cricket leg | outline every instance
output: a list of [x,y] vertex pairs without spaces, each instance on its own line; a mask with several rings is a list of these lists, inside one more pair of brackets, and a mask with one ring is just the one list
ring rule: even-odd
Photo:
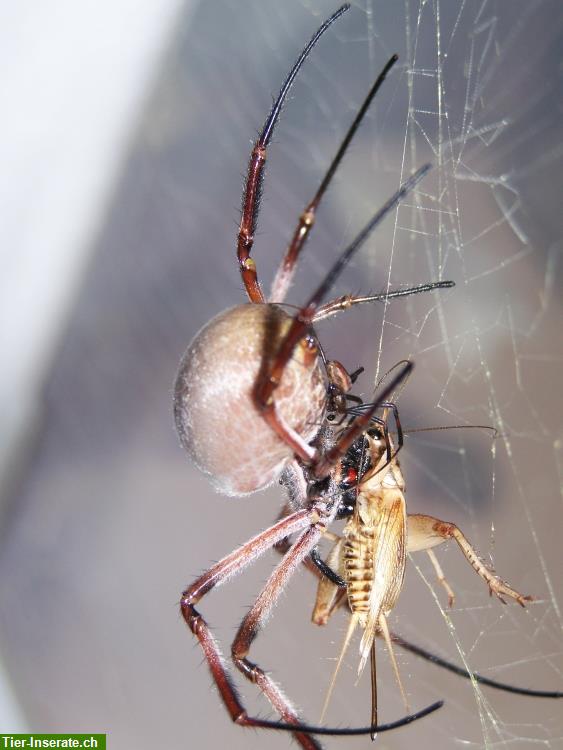
[[448,608],[453,608],[455,601],[455,593],[446,579],[435,553],[430,549],[426,549],[427,552],[435,570],[437,578],[446,591],[448,598]]
[[[491,596],[493,592],[502,602],[506,603],[505,597],[510,597],[524,607],[526,601],[531,601],[533,597],[521,594],[511,587],[484,564],[466,537],[455,524],[443,521],[430,516],[419,514],[410,514],[408,518],[408,537],[407,552],[413,552],[423,550],[428,550],[452,538],[456,541],[465,557],[478,575],[487,583]],[[438,574],[440,579],[441,568]]]
[[[347,588],[339,585],[326,575],[320,575],[319,580],[315,604],[312,616],[312,622],[317,625],[322,626],[326,625],[331,615],[347,597]],[[336,540],[329,553],[324,564],[328,569],[342,578],[343,574],[342,550],[344,539],[335,536]]]

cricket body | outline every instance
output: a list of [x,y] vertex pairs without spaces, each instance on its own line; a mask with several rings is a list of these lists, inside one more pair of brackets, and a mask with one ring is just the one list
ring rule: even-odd
[[344,578],[347,584],[347,599],[354,618],[364,630],[360,650],[359,674],[363,670],[377,633],[385,630],[385,618],[394,607],[402,588],[405,573],[407,521],[403,479],[397,458],[380,471],[380,461],[385,460],[384,445],[382,451],[373,437],[365,435],[369,448],[382,454],[378,463],[363,480],[356,504],[356,510],[344,528],[343,562]]
[[[375,641],[376,635],[382,635],[387,643],[403,699],[407,703],[394,656],[386,617],[395,605],[403,586],[406,562],[407,538],[407,520],[404,478],[388,434],[383,437],[377,430],[369,430],[351,450],[360,453],[360,469],[365,455],[369,463],[366,473],[359,479],[354,509],[343,530],[341,538],[337,540],[329,557],[330,561],[336,564],[345,587],[347,601],[351,612],[350,623],[325,702],[323,712],[324,716],[344,654],[358,625],[363,629],[358,670],[359,678],[370,656],[372,695],[371,725],[377,726],[377,695]],[[337,590],[322,578],[319,587],[313,620],[323,625],[337,598]]]
[[[349,625],[324,704],[322,718],[326,711],[342,661],[358,624],[363,630],[359,651],[358,678],[370,657],[372,698],[371,725],[375,727],[378,722],[375,638],[380,635],[385,640],[406,710],[410,710],[393,649],[392,636],[388,626],[388,617],[397,602],[404,581],[407,553],[425,550],[429,555],[439,581],[448,594],[448,606],[453,607],[455,597],[431,548],[453,538],[475,571],[488,585],[490,592],[506,603],[504,597],[512,598],[522,606],[531,599],[512,588],[484,564],[468,540],[456,525],[423,514],[407,514],[404,477],[384,418],[379,421],[384,430],[370,429],[353,445],[342,463],[342,473],[346,478],[341,486],[350,502],[350,491],[345,483],[355,482],[355,502],[346,505],[349,516],[341,536],[332,535],[334,543],[328,556],[325,577],[320,578],[312,620],[319,625],[325,625],[338,606],[347,602],[351,614]],[[396,407],[394,411],[400,444],[404,441]]]

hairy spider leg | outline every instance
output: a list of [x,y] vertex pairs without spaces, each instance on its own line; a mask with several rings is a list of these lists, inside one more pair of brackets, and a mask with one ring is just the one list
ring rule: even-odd
[[[206,621],[198,611],[195,606],[214,587],[222,584],[254,562],[265,552],[289,534],[302,532],[304,528],[309,527],[309,533],[315,536],[315,523],[320,517],[315,509],[298,511],[279,521],[246,543],[216,564],[201,576],[181,595],[181,612],[189,628],[199,640],[207,662],[224,704],[233,722],[243,726],[261,726],[260,719],[248,715],[231,679],[218,645]],[[295,711],[272,680],[265,675],[253,670],[251,678],[265,694],[281,715],[285,723],[293,726],[299,722]],[[319,750],[320,746],[314,739],[305,735],[296,734],[295,738],[305,750]],[[283,562],[287,559],[288,552]]]
[[371,103],[393,65],[397,62],[398,57],[395,53],[388,61],[372,86],[339,147],[314,197],[301,214],[296,228],[283,260],[279,267],[273,282],[270,301],[276,303],[284,301],[293,277],[297,261],[315,221],[316,211],[340,164]]
[[[296,740],[304,750],[321,750],[321,746],[309,734],[342,735],[356,735],[387,731],[412,722],[441,707],[442,701],[435,703],[416,713],[385,725],[345,729],[313,726],[301,723],[294,708],[273,680],[258,666],[246,658],[253,640],[291,575],[320,539],[330,518],[330,512],[322,500],[305,510],[300,510],[280,520],[220,561],[196,580],[183,594],[181,600],[181,611],[185,621],[200,643],[210,670],[231,719],[240,726],[269,728],[293,732]],[[196,608],[199,601],[216,586],[221,585],[253,563],[265,552],[294,533],[300,534],[297,541],[288,551],[269,579],[255,603],[243,621],[232,646],[232,655],[236,665],[247,678],[258,686],[283,718],[282,722],[268,721],[249,716],[232,682],[218,645],[206,621]]]
[[336,11],[316,32],[304,49],[287,77],[275,102],[267,118],[261,133],[251,153],[242,205],[242,214],[238,233],[237,254],[241,275],[249,300],[254,303],[262,303],[266,301],[257,277],[256,264],[250,256],[254,240],[259,210],[267,148],[280,114],[285,99],[302,65],[319,39],[336,20],[351,7],[346,3]]
[[[305,463],[310,464],[315,477],[320,478],[328,475],[332,468],[353,442],[366,428],[376,408],[368,409],[354,420],[348,429],[344,431],[333,448],[325,455],[310,446],[293,430],[281,420],[277,412],[274,397],[274,393],[298,343],[306,338],[320,303],[350,260],[374,229],[418,183],[429,171],[431,165],[425,165],[407,179],[399,189],[380,209],[339,257],[329,271],[323,281],[306,304],[295,316],[271,363],[258,378],[254,390],[253,396],[256,407],[266,421],[279,437],[292,447],[295,454]],[[399,380],[406,376],[413,366],[409,363],[405,365],[400,374]]]

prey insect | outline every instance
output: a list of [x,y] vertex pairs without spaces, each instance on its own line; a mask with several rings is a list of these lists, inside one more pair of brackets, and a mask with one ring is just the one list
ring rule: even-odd
[[[339,516],[347,518],[342,535],[335,539],[326,564],[316,555],[313,560],[324,574],[319,583],[313,617],[315,623],[325,625],[336,607],[346,602],[351,613],[349,625],[323,708],[324,716],[345,653],[358,626],[363,629],[358,670],[358,677],[370,659],[372,696],[371,724],[376,727],[378,720],[376,663],[376,636],[382,636],[387,646],[396,678],[407,712],[409,707],[394,653],[388,618],[402,589],[408,553],[423,550],[428,552],[438,579],[447,591],[449,607],[454,605],[454,595],[431,548],[451,539],[455,539],[468,562],[489,587],[490,592],[506,603],[505,597],[513,599],[523,606],[531,597],[520,594],[485,566],[467,539],[456,525],[426,515],[406,513],[404,477],[384,418],[378,420],[379,428],[371,428],[352,445],[342,463],[343,488],[348,496]],[[403,435],[397,409],[393,403],[382,403],[383,408],[393,408],[397,429],[398,447],[402,447]]]
[[[327,360],[312,325],[356,305],[384,301],[455,286],[451,281],[436,281],[364,296],[348,295],[323,302],[346,266],[372,232],[429,171],[427,164],[410,176],[368,222],[338,258],[307,302],[292,316],[282,307],[296,270],[297,261],[314,224],[319,205],[372,100],[398,57],[393,56],[375,81],[335,155],[313,199],[303,211],[273,283],[271,294],[266,300],[251,253],[258,217],[262,182],[267,151],[284,102],[294,80],[313,47],[332,24],[350,8],[345,4],[320,27],[298,58],[282,86],[250,155],[237,242],[239,270],[250,303],[221,312],[196,335],[183,357],[175,384],[174,409],[176,425],[183,447],[219,490],[232,497],[253,493],[278,480],[287,487],[291,509],[284,517],[215,564],[184,591],[181,598],[182,617],[199,642],[228,714],[238,725],[289,731],[304,750],[321,748],[312,734],[352,735],[372,734],[408,724],[440,708],[441,701],[389,724],[345,729],[307,725],[273,679],[248,657],[251,645],[295,570],[303,563],[323,566],[314,550],[340,512],[342,493],[339,488],[342,465],[351,447],[370,426],[377,412],[413,368],[411,362],[404,362],[374,402],[359,409],[360,399],[349,394],[358,371],[350,375],[341,363]],[[238,694],[216,640],[197,606],[205,595],[245,569],[268,550],[286,545],[284,556],[242,622],[230,650],[235,669],[258,687],[280,717],[278,722],[249,716]],[[348,413],[347,402],[355,402],[358,412]]]

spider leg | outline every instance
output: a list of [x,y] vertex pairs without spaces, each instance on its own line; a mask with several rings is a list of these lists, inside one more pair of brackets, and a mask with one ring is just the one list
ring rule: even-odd
[[[323,575],[325,577],[339,588],[346,588],[347,585],[344,579],[334,571],[331,565],[329,556],[329,562],[325,563],[320,556],[317,549],[315,547],[310,554],[310,558],[312,561]],[[336,542],[335,546],[331,552],[331,556],[335,553],[337,561],[340,551],[341,539],[339,538]]]
[[[402,425],[401,423],[398,409],[396,405],[393,401],[385,401],[379,403],[379,408],[391,409],[395,421],[397,436],[397,447],[395,451],[392,455],[392,459],[395,459],[398,453],[404,447],[404,437]],[[383,433],[386,444],[388,456],[391,451],[391,445],[388,428],[388,421],[386,417],[383,421]],[[389,457],[389,462],[392,460]]]
[[[321,511],[313,507],[286,516],[220,561],[200,577],[183,593],[180,605],[183,618],[200,643],[213,678],[226,708],[233,721],[241,726],[272,729],[292,732],[304,750],[322,750],[320,745],[309,735],[314,734],[351,736],[387,731],[403,726],[425,716],[441,707],[441,701],[413,714],[379,727],[343,728],[318,727],[300,723],[294,711],[275,683],[258,667],[247,660],[246,656],[262,620],[270,610],[287,580],[322,535],[325,526],[320,521]],[[268,584],[243,622],[232,648],[237,667],[252,681],[256,682],[284,718],[282,722],[264,720],[248,715],[231,679],[219,647],[207,623],[195,606],[212,588],[225,582],[231,577],[241,572],[267,550],[283,542],[291,535],[301,531],[309,526],[293,546],[272,575]],[[274,596],[270,602],[266,601],[269,595]]]
[[398,59],[398,55],[393,55],[387,63],[373,85],[353,121],[321,183],[313,199],[307,206],[301,215],[298,224],[284,258],[275,276],[269,301],[276,303],[283,302],[285,298],[293,277],[298,257],[301,252],[315,221],[316,211],[340,164],[350,144],[374,97],[385,79],[387,74]]
[[[331,566],[330,571],[335,577],[333,581],[322,571],[331,565],[331,556],[334,551],[334,547],[326,561],[320,569],[316,557],[312,553],[302,561],[303,566],[317,578],[319,583],[315,605],[312,617],[312,622],[320,626],[326,625],[332,613],[342,605],[347,604],[347,590],[334,581],[339,577]],[[274,550],[283,556],[290,549],[291,545],[287,537],[274,545]],[[336,538],[335,543],[339,542],[341,538]],[[336,562],[333,567],[338,567]]]
[[[525,696],[554,699],[563,698],[563,690],[544,690],[521,687],[495,680],[473,671],[469,672],[465,667],[459,666],[405,639],[396,633],[391,631],[389,636],[394,644],[407,651],[463,678],[475,680],[476,682],[498,690]],[[319,579],[319,586],[312,621],[319,626],[326,625],[333,612],[342,606],[347,607],[346,592],[322,574],[310,558],[303,561],[305,566]],[[329,554],[326,564],[332,565],[332,573],[337,566],[338,552],[333,548]]]
[[[305,750],[321,748],[310,735],[315,734],[338,735],[349,735],[374,734],[403,726],[425,716],[441,707],[443,702],[439,701],[418,712],[409,715],[389,724],[359,728],[333,728],[312,726],[301,723],[295,710],[276,684],[258,665],[250,661],[247,657],[254,640],[291,576],[316,545],[324,532],[324,524],[319,520],[309,527],[290,548],[270,577],[256,601],[244,619],[232,645],[232,657],[237,668],[252,682],[258,686],[282,717],[283,722],[269,722],[252,719],[252,725],[292,731],[295,739]],[[319,513],[312,511],[312,521],[315,513],[319,519]]]
[[478,683],[503,691],[515,694],[528,696],[554,699],[563,698],[563,691],[538,690],[531,688],[524,688],[501,682],[487,677],[476,672],[469,672],[465,667],[461,667],[419,646],[408,641],[392,631],[391,636],[391,640],[401,648],[414,654],[436,665],[461,677],[474,680]]
[[[319,626],[326,625],[332,613],[342,604],[347,601],[347,593],[346,584],[341,575],[341,551],[343,538],[330,532],[325,532],[324,537],[331,540],[333,544],[325,562],[320,556],[316,548],[312,548],[311,554],[302,560],[302,565],[315,576],[319,583],[315,605],[311,621]],[[273,549],[281,555],[285,555],[290,550],[291,545],[289,538],[285,537],[275,544]],[[279,518],[285,517],[290,510],[286,505],[281,512]]]
[[[300,510],[283,518],[220,561],[201,576],[181,595],[181,613],[189,628],[199,640],[213,678],[226,708],[233,721],[241,726],[260,726],[260,720],[249,717],[229,676],[228,671],[218,645],[206,621],[195,607],[210,590],[243,570],[265,552],[290,535],[300,531],[318,519],[318,512],[311,510]],[[308,745],[303,743],[303,747],[318,749],[318,745],[311,740]]]
[[330,301],[319,307],[313,318],[313,322],[318,322],[358,304],[372,303],[379,301],[384,301],[417,294],[424,293],[440,289],[451,288],[455,286],[455,282],[451,281],[439,281],[437,282],[431,282],[404,289],[390,290],[388,292],[372,295],[345,295]]
[[[397,633],[390,631],[391,641],[401,648],[452,673],[465,679],[471,679],[480,684],[502,691],[525,696],[553,699],[563,698],[563,690],[542,690],[517,686],[487,677],[477,672],[469,671],[465,668],[447,660],[422,647],[415,644],[405,639]],[[341,589],[327,578],[322,579],[322,574],[309,558],[303,561],[305,566],[320,581],[312,621],[319,626],[325,626],[333,612],[342,606],[347,607],[346,591]],[[334,564],[331,551],[326,563]],[[277,545],[275,551],[280,551]],[[283,540],[278,544],[283,545]]]
[[[318,451],[312,451],[309,446],[301,444],[297,437],[280,418],[276,410],[274,393],[281,380],[284,370],[299,342],[309,343],[309,330],[320,303],[331,288],[346,265],[374,229],[418,183],[430,169],[430,165],[425,165],[407,179],[397,191],[377,212],[335,262],[323,281],[304,307],[296,314],[275,356],[257,379],[253,394],[254,404],[265,420],[281,439],[292,447],[297,456],[306,463],[313,465],[317,477],[326,476],[334,464],[343,453],[335,452],[330,463],[321,458]],[[357,418],[349,430],[339,439],[339,443],[343,440],[344,452],[367,425],[372,414],[377,407]],[[407,364],[401,372],[401,376],[392,381],[392,385],[396,385],[406,373],[412,369],[412,364]],[[346,438],[351,435],[353,440],[346,444]],[[386,389],[385,397],[393,391]],[[354,431],[354,424],[362,425]]]
[[264,303],[265,299],[257,277],[256,265],[250,254],[253,244],[260,204],[261,192],[267,149],[286,97],[302,65],[317,42],[325,32],[350,6],[346,4],[337,10],[318,30],[305,47],[285,81],[278,96],[273,105],[257,141],[254,146],[250,157],[242,205],[242,212],[238,235],[237,254],[242,280],[251,303]]
[[343,577],[344,572],[342,562],[342,547],[345,540],[340,536],[333,545],[325,563],[320,557],[311,555],[310,560],[316,567],[315,573],[319,579],[314,607],[311,619],[314,624],[321,626],[326,625],[331,615],[342,603],[347,602],[347,585]]
[[[319,457],[313,467],[313,471],[317,477],[326,476],[334,465],[342,458],[353,443],[368,427],[374,414],[382,404],[386,404],[386,408],[391,408],[386,400],[395,389],[410,373],[413,368],[412,362],[406,361],[404,365],[387,385],[381,394],[379,399],[372,404],[364,411],[356,416],[350,425],[339,435],[335,445],[328,450],[324,455]],[[390,441],[386,427],[384,431],[387,441]]]
[[[256,664],[250,661],[247,657],[253,641],[294,571],[317,543],[322,535],[322,526],[316,524],[310,526],[293,545],[273,572],[254,604],[243,620],[231,648],[232,657],[235,665],[247,679],[257,685],[286,723],[299,726],[300,722],[296,711],[275,682]],[[306,734],[302,734],[296,731],[294,737],[304,749],[320,747],[313,738]]]
[[524,607],[526,601],[532,601],[532,597],[524,595],[513,589],[482,562],[475,550],[461,531],[455,524],[442,521],[430,516],[418,514],[408,514],[408,552],[423,550],[428,550],[452,538],[456,541],[465,557],[478,575],[487,583],[491,595],[494,593],[505,604],[504,596],[512,598]]

